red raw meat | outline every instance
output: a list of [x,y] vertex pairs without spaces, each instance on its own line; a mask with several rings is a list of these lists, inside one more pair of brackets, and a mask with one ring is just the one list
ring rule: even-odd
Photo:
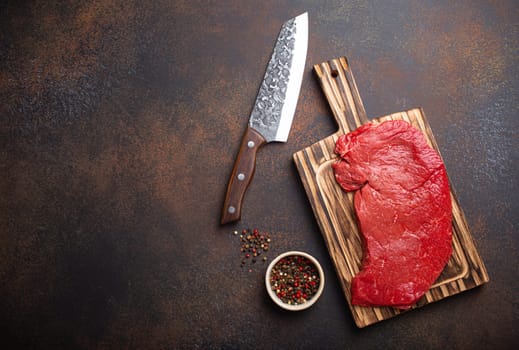
[[444,165],[438,153],[428,145],[422,133],[405,121],[397,120],[374,124],[367,124],[350,133],[340,136],[334,149],[341,159],[332,165],[337,181],[345,191],[355,191],[354,204],[364,243],[364,253],[361,270],[352,280],[352,304],[366,306],[389,306],[405,309],[416,303],[430,287],[442,272],[452,253],[452,212],[449,183]]

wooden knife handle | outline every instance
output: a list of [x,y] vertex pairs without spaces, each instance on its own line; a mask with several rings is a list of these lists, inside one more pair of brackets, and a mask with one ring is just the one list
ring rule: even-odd
[[221,217],[221,224],[225,224],[231,222],[241,219],[241,210],[243,198],[254,174],[256,165],[256,155],[257,151],[266,141],[263,136],[249,126],[248,126],[243,137],[239,151],[232,172],[228,185]]

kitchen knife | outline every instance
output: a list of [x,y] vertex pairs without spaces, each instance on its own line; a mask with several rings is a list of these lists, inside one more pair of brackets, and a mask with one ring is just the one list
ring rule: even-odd
[[241,216],[241,208],[244,195],[254,174],[255,168],[257,151],[263,144],[276,141],[283,142],[287,141],[297,103],[305,65],[308,42],[308,15],[306,12],[285,22],[281,29],[252,110],[247,128],[244,134],[228,185],[221,218],[221,224],[239,220]]

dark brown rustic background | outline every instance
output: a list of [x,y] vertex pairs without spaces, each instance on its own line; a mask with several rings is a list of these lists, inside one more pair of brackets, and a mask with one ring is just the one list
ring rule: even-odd
[[[173,1],[1,1],[0,11],[0,342],[22,348],[223,348],[228,349],[251,348],[454,348],[458,349],[511,348],[519,344],[518,157],[519,99],[519,6],[516,1]],[[490,284],[361,330],[354,325],[292,159],[293,153],[336,131],[333,118],[311,69],[313,64],[344,55],[348,56],[369,116],[373,117],[414,107],[423,107],[431,124],[480,253],[490,273]],[[288,144],[272,144],[260,150],[255,179],[246,196],[241,223],[221,227],[218,223],[222,201],[231,167],[281,22],[308,10],[310,25],[309,50],[300,98]],[[328,280],[323,296],[312,309],[294,314],[277,309],[265,294],[262,277],[266,264],[256,263],[250,271],[240,268],[239,243],[232,230],[253,227],[270,232],[273,240],[270,258],[286,250],[303,249],[321,260]]]

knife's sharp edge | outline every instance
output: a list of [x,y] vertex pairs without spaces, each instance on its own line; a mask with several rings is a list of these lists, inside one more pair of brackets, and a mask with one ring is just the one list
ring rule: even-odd
[[297,28],[293,59],[290,77],[288,82],[286,96],[281,115],[280,121],[274,140],[281,142],[286,142],[289,134],[295,112],[297,105],[305,67],[308,44],[308,15],[306,12],[295,18]]

